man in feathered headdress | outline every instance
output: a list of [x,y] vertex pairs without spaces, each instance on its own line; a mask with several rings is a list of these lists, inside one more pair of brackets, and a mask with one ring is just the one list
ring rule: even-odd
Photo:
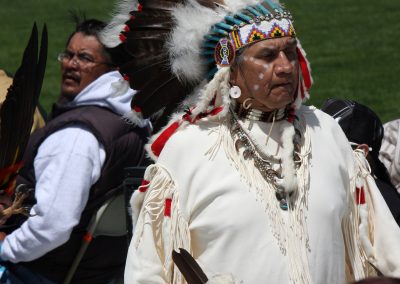
[[[126,52],[126,61],[119,65],[124,78],[139,92],[132,102],[131,120],[159,116],[154,128],[162,130],[151,139],[147,152],[156,162],[147,169],[143,184],[132,198],[133,218],[136,227],[128,255],[125,274],[125,283],[181,283],[185,281],[172,260],[172,252],[182,248],[190,252],[209,277],[219,273],[229,273],[231,280],[240,283],[342,283],[376,274],[377,269],[388,275],[400,275],[399,246],[400,231],[373,182],[363,163],[356,162],[345,136],[333,119],[315,108],[302,105],[302,101],[307,98],[312,82],[309,66],[296,35],[291,14],[280,4],[271,0],[220,0],[148,1],[123,1],[119,12],[102,37],[103,42],[117,52]],[[197,283],[205,283],[208,278],[200,277]],[[380,218],[386,222],[376,222]]]

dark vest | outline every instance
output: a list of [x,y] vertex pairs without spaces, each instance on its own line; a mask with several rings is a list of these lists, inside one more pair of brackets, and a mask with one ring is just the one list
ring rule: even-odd
[[[123,179],[123,171],[124,167],[141,165],[144,160],[144,145],[148,136],[148,131],[140,128],[135,128],[123,121],[120,116],[105,108],[94,106],[84,106],[75,108],[62,108],[56,107],[53,111],[56,115],[46,126],[33,134],[30,139],[25,154],[25,166],[17,180],[18,183],[24,183],[35,187],[35,177],[33,162],[41,143],[50,135],[60,129],[74,125],[81,125],[89,129],[104,147],[106,152],[106,159],[102,169],[100,179],[91,187],[88,202],[81,216],[80,222],[73,230],[69,241],[38,259],[33,261],[21,264],[55,282],[62,282],[70,266],[80,247],[89,222],[92,215],[104,201],[114,194]],[[71,283],[105,283],[123,270],[127,252],[127,241],[125,237],[109,237],[97,236],[90,244]]]

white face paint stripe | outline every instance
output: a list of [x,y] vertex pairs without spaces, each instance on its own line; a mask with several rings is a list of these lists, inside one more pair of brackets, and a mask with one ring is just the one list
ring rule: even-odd
[[260,87],[259,85],[254,85],[253,87],[254,91],[258,91]]

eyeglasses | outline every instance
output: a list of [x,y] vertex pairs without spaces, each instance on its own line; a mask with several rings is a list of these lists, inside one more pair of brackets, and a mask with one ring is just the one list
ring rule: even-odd
[[80,66],[86,66],[92,64],[104,64],[106,65],[113,66],[115,65],[109,62],[103,62],[95,61],[90,55],[83,53],[75,53],[66,51],[58,54],[57,59],[59,62],[64,63],[70,61],[74,62]]

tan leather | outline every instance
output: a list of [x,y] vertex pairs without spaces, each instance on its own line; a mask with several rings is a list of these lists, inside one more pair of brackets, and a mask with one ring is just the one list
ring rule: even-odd
[[[12,78],[8,76],[7,75],[4,71],[0,69],[0,104],[3,102],[6,96],[8,88],[12,83]],[[37,107],[34,115],[34,119],[31,131],[31,133],[36,130],[44,126],[45,122],[42,115],[40,113]]]

